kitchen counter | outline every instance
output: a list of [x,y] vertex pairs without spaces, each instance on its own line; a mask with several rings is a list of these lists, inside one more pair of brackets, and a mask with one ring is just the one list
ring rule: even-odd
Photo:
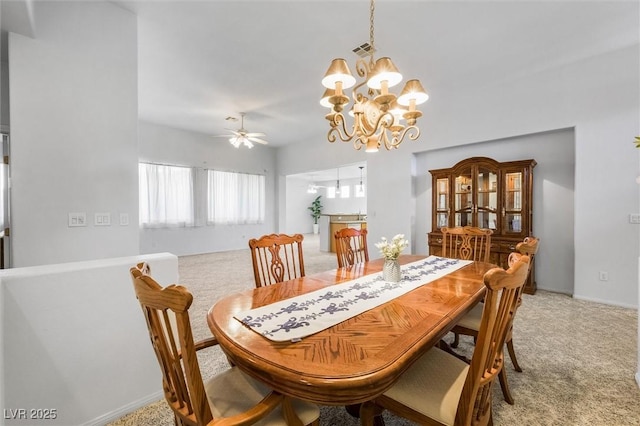
[[366,223],[366,220],[331,220],[330,223],[339,223],[343,224],[360,223]]
[[335,252],[335,242],[334,235],[337,230],[345,228],[350,228],[361,229],[366,228],[366,215],[358,213],[336,213],[334,214],[323,214],[320,218],[320,232],[320,251]]

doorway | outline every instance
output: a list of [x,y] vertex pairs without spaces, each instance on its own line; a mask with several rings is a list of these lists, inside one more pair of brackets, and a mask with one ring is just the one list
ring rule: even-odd
[[0,133],[2,144],[2,161],[0,165],[0,253],[0,269],[5,269],[10,267],[10,252],[10,228],[9,224],[10,214],[10,196],[9,173],[9,133]]

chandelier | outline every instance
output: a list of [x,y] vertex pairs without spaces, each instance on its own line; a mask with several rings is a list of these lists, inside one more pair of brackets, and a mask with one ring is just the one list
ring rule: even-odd
[[[369,46],[364,45],[364,50],[368,52],[369,60],[360,57],[356,63],[357,75],[365,80],[357,84],[349,69],[346,60],[341,58],[333,59],[322,81],[323,85],[326,89],[320,104],[332,110],[326,117],[330,124],[330,129],[327,136],[328,141],[334,143],[338,137],[345,142],[353,140],[354,148],[360,150],[364,145],[366,152],[377,152],[382,143],[387,150],[397,149],[407,135],[412,141],[418,138],[420,131],[416,124],[417,119],[423,115],[415,106],[426,102],[429,96],[417,79],[408,80],[398,97],[388,90],[402,81],[402,76],[388,56],[374,61],[374,15],[375,7],[374,0],[370,1],[370,41]],[[344,108],[350,101],[354,104],[348,114],[354,118],[351,130],[347,129]],[[344,94],[343,90],[353,87],[351,98]],[[406,125],[400,122],[406,119]]]

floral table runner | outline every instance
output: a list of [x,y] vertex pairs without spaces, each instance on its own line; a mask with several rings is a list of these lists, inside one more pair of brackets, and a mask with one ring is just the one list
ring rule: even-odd
[[431,256],[424,259],[401,266],[401,282],[392,282],[384,281],[381,272],[362,277],[254,309],[237,313],[234,317],[256,332],[273,341],[298,341],[305,337],[316,333],[378,306],[421,286],[431,282],[471,263],[471,261]]

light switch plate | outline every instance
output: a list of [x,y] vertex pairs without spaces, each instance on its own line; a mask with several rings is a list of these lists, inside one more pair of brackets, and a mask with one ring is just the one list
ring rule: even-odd
[[68,226],[71,227],[83,227],[87,226],[86,223],[86,213],[84,212],[71,212],[73,213],[68,213]]
[[111,224],[111,217],[110,213],[106,212],[101,212],[103,213],[95,213],[94,218],[94,225],[97,226],[110,226]]

